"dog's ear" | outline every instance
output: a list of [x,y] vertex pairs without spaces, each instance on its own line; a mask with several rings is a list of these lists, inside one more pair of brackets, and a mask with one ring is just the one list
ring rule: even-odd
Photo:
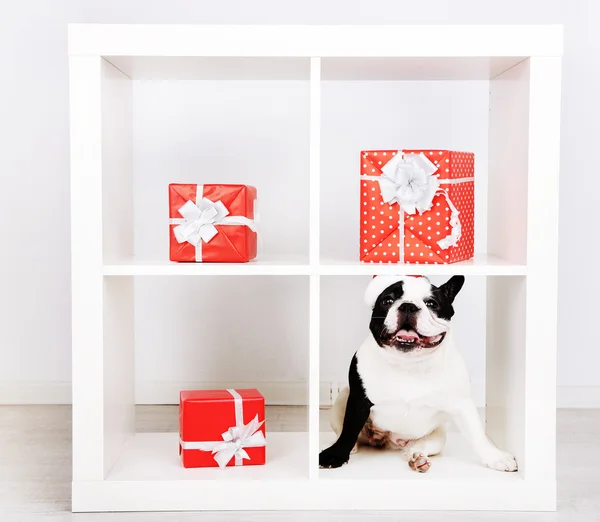
[[439,288],[444,294],[450,302],[451,304],[463,286],[465,281],[465,277],[461,275],[454,276]]

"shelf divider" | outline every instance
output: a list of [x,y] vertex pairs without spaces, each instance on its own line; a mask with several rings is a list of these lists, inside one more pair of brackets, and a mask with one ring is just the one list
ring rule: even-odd
[[529,193],[527,213],[527,264],[530,272],[526,284],[526,295],[525,416],[525,462],[522,468],[527,480],[556,482],[556,384],[557,362],[558,223],[560,154],[561,74],[561,57],[556,57],[530,57],[528,164],[528,189]]
[[102,173],[101,108],[102,60],[101,56],[70,56],[69,60],[70,82],[71,244],[72,342],[73,468],[73,480],[84,482],[104,479],[105,473],[104,430],[103,416],[104,402],[103,363],[104,359],[102,262],[103,256],[102,227]]
[[310,255],[309,253],[311,271],[310,282],[310,293],[309,378],[309,479],[318,480],[319,426],[319,406],[320,322],[320,277],[319,273],[320,255],[320,165],[321,158],[320,147],[321,113],[321,58],[312,56],[310,68]]

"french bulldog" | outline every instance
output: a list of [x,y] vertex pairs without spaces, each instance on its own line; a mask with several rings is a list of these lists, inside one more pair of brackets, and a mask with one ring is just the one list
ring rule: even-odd
[[338,438],[334,444],[319,454],[320,468],[337,468],[348,462],[351,454],[361,445],[400,450],[412,470],[427,472],[432,464],[430,457],[438,455],[445,445],[447,427],[452,420],[471,445],[484,466],[501,471],[512,472],[518,469],[515,457],[493,445],[486,435],[470,393],[470,380],[463,360],[456,348],[452,337],[451,320],[454,314],[453,301],[464,284],[465,276],[455,276],[439,287],[433,286],[427,278],[411,276],[376,276],[369,284],[365,298],[372,310],[369,335],[352,358],[349,371],[349,387],[341,391],[331,411],[331,425]]

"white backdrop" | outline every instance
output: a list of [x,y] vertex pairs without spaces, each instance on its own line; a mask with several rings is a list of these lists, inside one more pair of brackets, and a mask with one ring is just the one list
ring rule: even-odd
[[[593,23],[600,18],[600,4],[593,0],[479,1],[475,0],[427,1],[370,0],[283,2],[275,0],[237,1],[129,0],[34,0],[0,1],[0,59],[3,65],[0,86],[0,172],[2,183],[0,211],[0,241],[4,254],[0,259],[0,402],[61,402],[69,399],[70,361],[68,96],[66,33],[67,22],[134,23],[290,23],[376,24],[411,23],[565,23],[562,149],[559,326],[559,403],[588,405],[595,395],[596,405],[600,404],[600,378],[597,372],[600,356],[586,329],[588,324],[594,324],[598,278],[589,278],[592,262],[599,253],[598,245],[588,239],[590,227],[597,223],[594,204],[582,204],[581,195],[598,192],[599,176],[589,164],[599,130],[600,36]],[[151,384],[169,352],[149,351],[158,357],[138,358],[137,380]],[[296,380],[303,376],[285,372],[288,363],[302,368],[302,360],[266,359],[276,361],[264,367],[264,380],[276,380],[280,376]],[[169,297],[162,302],[155,293],[161,290],[148,281],[148,298],[154,298],[138,321],[148,322],[169,306]],[[287,311],[294,311],[293,292],[302,300],[302,291],[291,282],[283,284]],[[473,348],[468,358],[475,382],[481,382],[482,360]],[[196,379],[185,366],[172,369],[174,378]],[[477,312],[477,300],[462,300],[466,313]],[[245,305],[251,307],[251,286],[241,290]],[[287,332],[294,332],[300,344],[303,334],[289,321]],[[344,281],[325,282],[324,289]],[[476,338],[466,344],[476,347]]]

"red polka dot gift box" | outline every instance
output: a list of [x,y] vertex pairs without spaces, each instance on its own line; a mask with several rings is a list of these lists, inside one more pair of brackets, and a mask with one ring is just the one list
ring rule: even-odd
[[367,263],[448,264],[472,258],[474,253],[474,153],[427,149],[423,150],[370,150],[361,152],[360,191],[361,195],[360,236],[360,261]]
[[224,468],[234,466],[265,465],[266,460],[265,400],[261,393],[255,389],[225,389],[221,390],[189,390],[180,392],[180,406],[179,410],[180,430],[179,451],[184,468],[213,467]]
[[254,187],[246,185],[208,184],[199,185],[193,184],[169,184],[170,249],[170,260],[178,262],[220,262],[233,263],[248,262],[257,256],[257,236],[255,222],[255,202],[257,193]]

